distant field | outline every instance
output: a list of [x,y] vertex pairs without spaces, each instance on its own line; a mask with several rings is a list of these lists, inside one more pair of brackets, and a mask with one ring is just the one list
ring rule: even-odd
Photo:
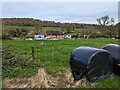
[[[31,26],[5,26],[4,25],[3,30],[14,30],[18,28],[26,28],[30,31],[35,31],[36,30],[35,27]],[[98,29],[97,29],[93,27],[94,28],[90,27],[85,27],[87,28],[75,28],[75,30],[70,30],[71,34],[72,32],[77,33],[83,31],[87,32],[92,31],[98,31]],[[63,28],[59,27],[44,27],[41,29],[46,31],[50,30],[54,30],[61,31],[62,30],[62,31],[67,32],[67,31],[64,27],[63,30],[61,29]]]
[[[31,26],[5,26],[4,25],[3,30],[14,30],[18,28],[26,28],[30,30],[30,31],[34,31],[35,29],[35,27]],[[61,28],[59,27],[43,27],[43,30],[61,30]]]
[[46,27],[46,30],[61,30],[61,28],[59,27]]
[[34,27],[30,26],[3,26],[2,29],[5,30],[14,30],[18,28],[27,28],[31,30],[34,30]]
[[[28,52],[27,53],[31,52],[31,47],[34,47],[35,49],[35,62],[33,65],[32,63],[27,66],[27,68],[22,69],[18,67],[19,68],[13,68],[9,66],[7,67],[6,68],[3,74],[4,74],[5,77],[11,76],[18,77],[24,77],[31,76],[36,74],[38,69],[41,67],[43,67],[44,63],[46,63],[45,64],[44,68],[46,69],[48,73],[52,74],[59,71],[63,71],[63,72],[69,69],[69,61],[71,52],[76,48],[80,46],[89,46],[93,47],[100,48],[107,44],[112,43],[118,43],[118,40],[116,39],[106,39],[100,38],[102,39],[83,39],[67,40],[69,39],[63,40],[52,40],[44,41],[44,45],[41,44],[42,41],[32,41],[14,40],[3,40],[3,46],[6,47],[10,45],[11,45],[12,49],[15,50],[24,55],[24,52]],[[116,77],[112,76],[111,77],[111,78],[106,81],[104,81],[96,85],[96,87],[112,87],[114,88],[118,86],[118,82],[120,85],[120,79]],[[54,63],[52,63],[52,44],[54,44]],[[86,87],[90,87],[89,84]],[[84,88],[85,86],[79,86]]]

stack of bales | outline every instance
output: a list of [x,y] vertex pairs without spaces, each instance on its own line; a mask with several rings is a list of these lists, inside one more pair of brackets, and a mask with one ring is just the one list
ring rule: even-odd
[[70,65],[73,77],[74,77],[74,80],[79,80],[83,78],[84,75],[90,82],[96,82],[106,79],[111,75],[112,71],[117,74],[120,75],[120,65],[119,67],[120,61],[120,57],[118,52],[116,51],[120,51],[120,46],[118,45],[107,45],[101,49],[97,49],[97,48],[81,46],[82,47],[77,48],[72,52],[70,60]]

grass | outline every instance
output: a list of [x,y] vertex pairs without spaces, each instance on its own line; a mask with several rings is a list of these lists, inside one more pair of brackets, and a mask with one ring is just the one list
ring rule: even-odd
[[59,27],[46,27],[46,30],[58,30],[58,31],[62,29]]
[[[26,28],[30,31],[35,31],[37,29],[33,26],[21,26],[23,27],[19,26],[5,26],[4,25],[3,30],[16,30],[18,28]],[[94,28],[90,27],[85,27],[83,28],[75,28],[75,30],[72,30],[69,32],[73,33],[71,32],[76,33],[84,31],[87,32],[92,31],[97,32],[95,31],[99,31],[99,30],[93,27]],[[47,30],[45,31],[54,30],[61,31],[63,29],[60,27],[43,27],[42,30]],[[68,32],[67,31],[64,27],[63,30],[64,32]]]
[[[35,27],[33,26],[21,26],[23,27],[19,26],[5,26],[4,25],[3,30],[16,30],[18,28],[26,28],[30,31],[34,31],[35,29]],[[46,31],[51,30],[61,30],[61,28],[59,27],[46,27],[44,28],[43,26],[43,30],[48,30]]]
[[88,82],[85,78],[82,84],[80,86],[79,84],[77,88],[119,88],[120,82],[120,77],[117,76],[113,74],[110,76],[111,77],[107,79],[100,82],[94,83],[92,83]]
[[34,29],[34,27],[30,26],[21,26],[23,27],[19,26],[3,26],[3,28],[2,26],[3,30],[16,30],[18,28],[26,28],[30,30],[28,31],[33,31]]
[[[44,41],[44,46],[40,43],[43,41],[30,41],[14,40],[3,40],[3,46],[13,45],[15,47],[12,47],[14,50],[19,51],[20,54],[24,54],[24,52],[31,52],[31,47],[34,47],[35,49],[35,56],[36,60],[40,62],[40,64],[43,64],[45,60],[45,54],[46,56],[46,69],[48,66],[48,72],[52,73],[52,71],[55,72],[54,69],[50,70],[49,66],[54,66],[55,67],[56,65],[57,69],[59,65],[60,66],[62,70],[63,66],[65,68],[69,67],[69,60],[71,52],[77,47],[82,46],[89,46],[93,47],[100,48],[107,44],[112,43],[118,43],[118,40],[106,39],[76,39],[74,40],[57,40],[53,41],[55,40]],[[52,65],[52,44],[54,44],[54,64]]]
[[[118,40],[116,39],[112,40],[114,39],[97,38],[99,39],[79,39],[71,40],[67,39],[63,40],[48,40],[44,41],[44,45],[41,44],[42,41],[33,41],[15,40],[3,40],[2,43],[4,47],[6,47],[10,45],[12,45],[12,48],[17,51],[19,51],[19,53],[24,55],[24,52],[28,52],[27,53],[31,52],[31,47],[34,47],[35,49],[35,63],[29,63],[27,67],[23,69],[19,67],[18,68],[14,68],[11,66],[7,66],[3,74],[4,74],[5,77],[27,77],[35,75],[40,67],[43,67],[44,64],[44,68],[48,71],[47,72],[51,74],[55,73],[59,71],[63,71],[64,73],[68,68],[69,70],[69,61],[71,52],[76,48],[80,46],[89,46],[99,48],[101,48],[107,44],[112,43],[117,44],[118,42]],[[118,77],[112,76],[111,77],[111,78],[107,80],[91,86],[92,85],[87,83],[86,86],[79,86],[83,88],[86,87],[95,87],[114,88],[118,86],[117,82],[118,83],[120,83],[120,79]],[[54,63],[52,63],[52,44],[54,44]]]

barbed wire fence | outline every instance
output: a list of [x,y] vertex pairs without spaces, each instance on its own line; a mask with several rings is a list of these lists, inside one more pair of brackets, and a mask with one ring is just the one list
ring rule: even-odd
[[[44,42],[43,41],[39,47],[37,46],[27,47],[27,50],[20,50],[16,48],[19,48],[15,45],[11,45],[13,44],[7,46],[3,46],[2,49],[2,63],[4,68],[5,68],[4,66],[8,66],[15,67],[15,69],[18,65],[22,68],[27,68],[29,64],[32,64],[37,63],[40,69],[42,67],[46,69],[53,68],[53,69],[60,68],[60,71],[63,67],[63,69],[69,67],[69,60],[72,49],[73,48],[69,48],[68,45],[63,43],[58,46],[58,44],[54,43],[50,43],[49,45],[46,43]],[[37,65],[33,66],[36,67],[36,66]]]
[[[45,45],[43,46],[44,48],[44,59],[43,59],[45,63],[44,64],[44,68],[48,67],[52,68],[58,66],[56,67],[62,68],[66,68],[66,70],[69,66],[69,63],[70,55],[73,49],[68,47],[68,43],[67,45],[63,43],[64,44],[60,44],[58,47],[58,44],[54,43],[52,43],[48,45],[47,46],[44,42]],[[50,48],[48,53],[47,50],[48,52],[47,48]]]

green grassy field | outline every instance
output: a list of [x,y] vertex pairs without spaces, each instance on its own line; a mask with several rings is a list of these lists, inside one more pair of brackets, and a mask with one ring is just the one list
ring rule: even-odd
[[[35,27],[33,26],[21,26],[23,27],[19,26],[5,26],[4,25],[3,30],[14,30],[18,28],[26,28],[30,31],[34,31],[35,29]],[[46,30],[61,30],[61,28],[59,27],[44,27],[41,29]]]
[[[84,31],[89,33],[90,30],[91,32],[94,31],[92,32],[99,31],[99,30],[94,27],[93,28],[91,27],[85,27],[83,28],[75,28],[75,30],[70,30],[71,33],[78,33]],[[23,27],[19,26],[5,26],[4,25],[3,30],[16,30],[18,28],[26,28],[30,31],[32,31],[32,32],[36,30],[36,28],[32,26],[21,26]],[[43,27],[42,30],[49,31],[50,30],[54,30],[61,31],[62,30],[62,31],[67,32],[67,31],[64,27],[63,30],[61,29],[63,28],[59,27]]]
[[[106,39],[100,38],[102,39],[97,38],[99,39],[79,39],[71,40],[67,39],[63,40],[49,40],[44,41],[44,45],[41,44],[42,41],[33,41],[15,40],[4,40],[2,41],[3,47],[9,47],[7,46],[11,45],[12,50],[19,52],[17,53],[22,55],[20,56],[25,56],[25,53],[30,53],[31,51],[31,47],[34,47],[35,51],[35,58],[34,62],[29,63],[25,68],[21,68],[20,66],[15,67],[13,66],[6,66],[4,71],[3,73],[4,77],[27,77],[32,76],[36,74],[39,68],[44,66],[44,67],[47,71],[47,72],[51,74],[55,73],[59,71],[63,71],[64,72],[69,69],[69,61],[71,52],[76,48],[80,46],[89,46],[98,48],[102,48],[105,45],[110,43],[114,43],[117,44],[118,42],[118,40],[116,39]],[[94,87],[115,88],[116,86],[117,88],[120,83],[120,78],[119,78],[116,76],[112,75],[110,79],[107,80],[97,84]],[[52,63],[52,44],[54,44],[54,63]],[[85,86],[79,86],[82,87],[92,87],[88,84]],[[13,53],[15,52],[11,52]]]

